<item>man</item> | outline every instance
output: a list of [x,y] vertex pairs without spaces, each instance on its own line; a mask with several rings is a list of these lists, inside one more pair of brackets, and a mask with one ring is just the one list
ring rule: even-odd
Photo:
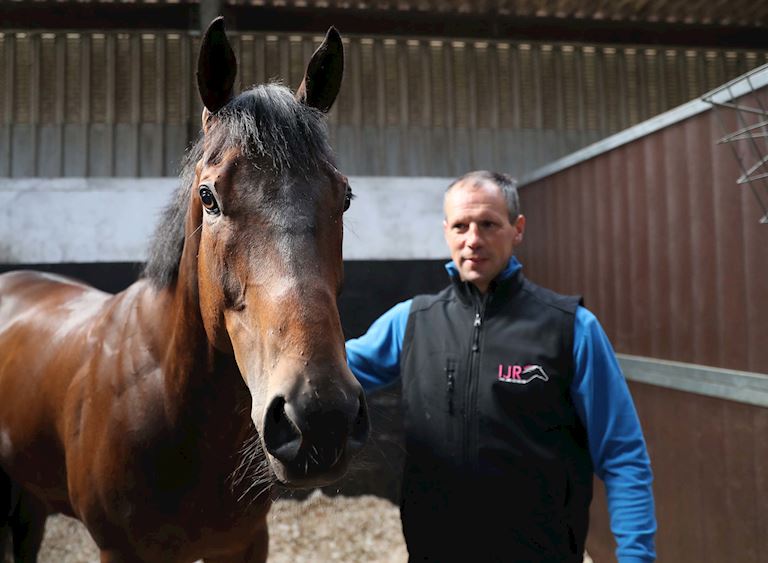
[[635,407],[611,346],[596,317],[582,306],[579,298],[559,295],[527,281],[513,251],[522,242],[525,225],[513,179],[503,174],[475,170],[450,185],[444,197],[444,234],[453,260],[446,265],[452,284],[437,295],[418,296],[394,306],[374,323],[364,336],[347,342],[348,364],[368,393],[401,379],[406,451],[401,501],[402,525],[411,561],[581,562],[583,556],[594,471],[605,483],[619,563],[655,561],[655,523],[651,468]]

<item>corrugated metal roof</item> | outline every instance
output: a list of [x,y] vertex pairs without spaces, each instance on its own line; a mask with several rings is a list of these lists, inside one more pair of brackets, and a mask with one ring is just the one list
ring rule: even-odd
[[519,1],[505,0],[383,0],[362,1],[342,0],[231,0],[228,4],[244,4],[264,6],[283,6],[377,10],[424,11],[429,12],[487,14],[583,19],[694,23],[732,25],[768,25],[768,3],[749,0],[694,2],[659,0],[628,0],[609,2],[602,0],[548,0],[544,1],[528,0]]
[[[768,27],[768,3],[752,0],[713,0],[706,2],[695,2],[660,0],[625,0],[610,2],[602,0],[526,0],[520,1],[502,0],[263,0],[229,0],[222,4],[296,8],[339,9],[381,11],[456,13],[593,20],[680,23]],[[131,4],[198,4],[198,1],[178,0],[82,0],[57,0],[62,3],[78,3],[89,2]],[[42,0],[11,0],[15,2],[34,2]]]
[[[334,146],[346,173],[360,175],[454,175],[470,168],[501,168],[518,176],[691,99],[768,60],[766,52],[699,49],[670,49],[577,45],[507,41],[437,40],[354,36],[346,39],[347,66],[340,96],[329,117]],[[159,176],[176,174],[176,158],[199,128],[199,99],[193,78],[198,37],[190,33],[44,31],[0,34],[0,176],[117,175]],[[313,34],[234,33],[231,38],[240,63],[239,78],[243,88],[278,77],[293,88],[300,82],[306,61],[323,36]]]

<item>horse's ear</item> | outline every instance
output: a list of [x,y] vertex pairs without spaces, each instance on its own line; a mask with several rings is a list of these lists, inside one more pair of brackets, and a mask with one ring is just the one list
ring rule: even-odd
[[202,39],[198,61],[197,76],[198,89],[205,108],[211,113],[215,113],[233,97],[233,89],[237,72],[237,60],[225,33],[223,17],[219,16],[213,20],[207,29]]
[[342,40],[337,30],[332,26],[328,31],[323,42],[314,53],[309,62],[303,80],[296,93],[297,100],[321,111],[326,112],[330,110],[340,90],[344,67],[344,57]]

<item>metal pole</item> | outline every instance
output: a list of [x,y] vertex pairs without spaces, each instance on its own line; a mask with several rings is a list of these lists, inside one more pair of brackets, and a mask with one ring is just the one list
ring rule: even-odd
[[220,0],[200,0],[199,7],[199,13],[200,17],[199,26],[201,32],[205,31],[212,20],[221,15],[222,1]]

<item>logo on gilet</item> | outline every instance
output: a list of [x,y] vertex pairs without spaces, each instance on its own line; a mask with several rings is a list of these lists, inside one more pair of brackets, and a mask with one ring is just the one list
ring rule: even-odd
[[507,365],[499,364],[498,379],[500,381],[518,384],[526,384],[537,378],[547,382],[549,378],[543,368],[539,365]]

